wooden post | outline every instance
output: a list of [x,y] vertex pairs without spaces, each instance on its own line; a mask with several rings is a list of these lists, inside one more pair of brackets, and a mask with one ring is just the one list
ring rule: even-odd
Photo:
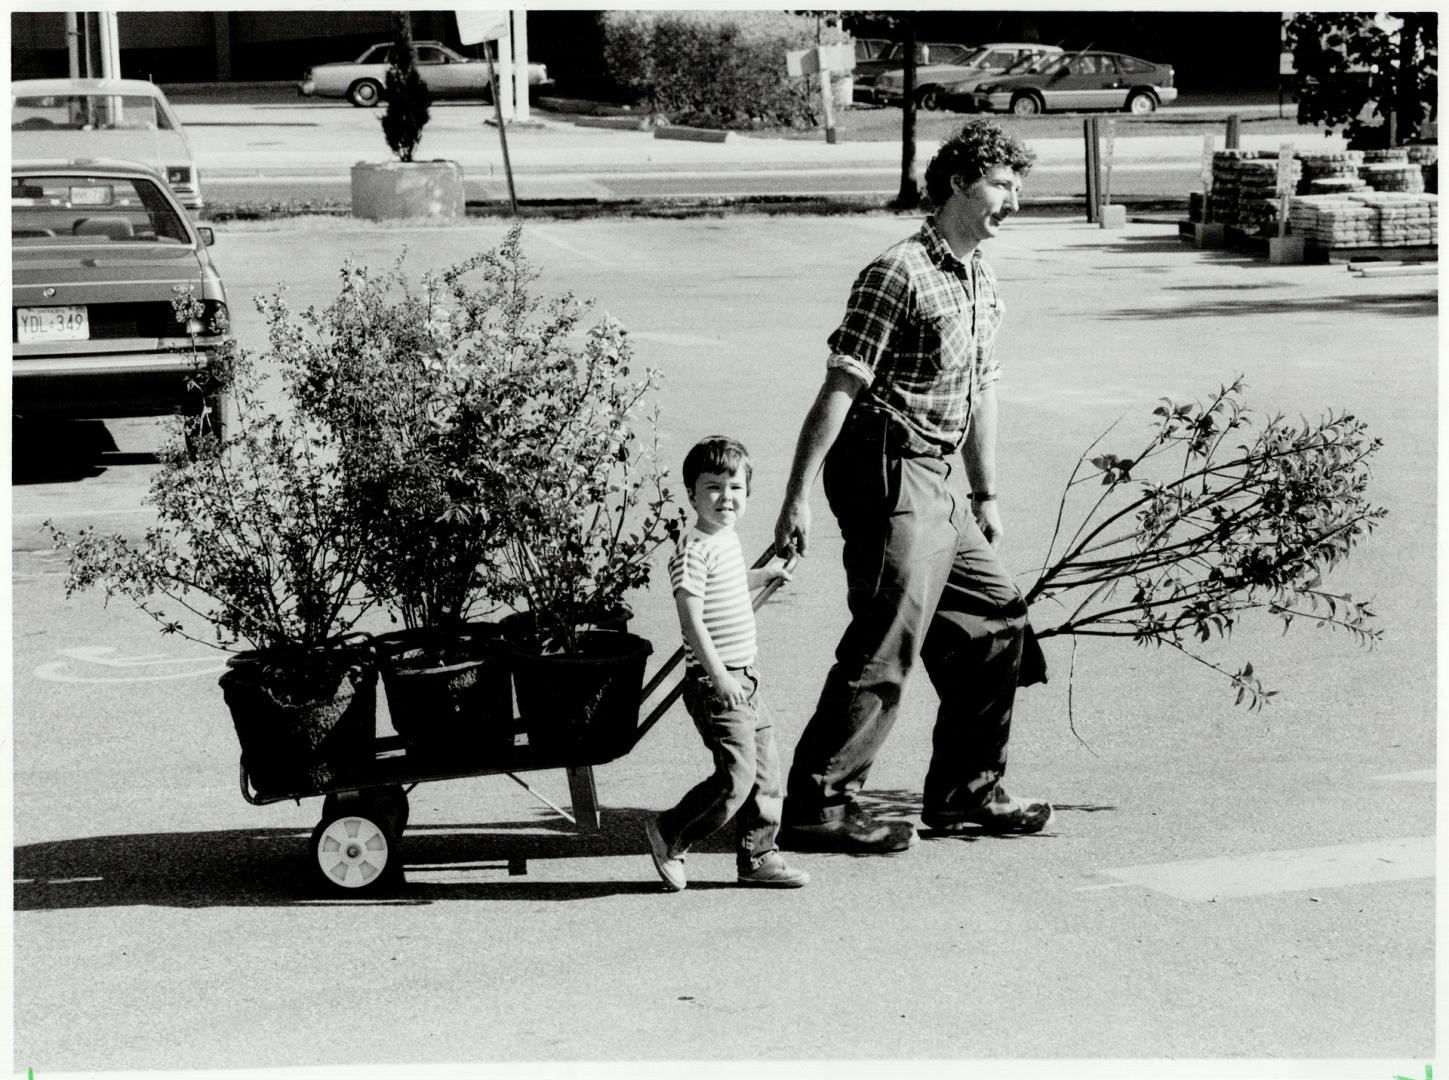
[[1237,114],[1228,115],[1226,124],[1225,147],[1229,149],[1238,149],[1240,145],[1240,133],[1241,117]]
[[1099,190],[1099,174],[1100,164],[1098,152],[1096,117],[1089,117],[1083,119],[1084,133],[1086,199],[1087,209],[1087,222],[1092,223],[1098,222]]

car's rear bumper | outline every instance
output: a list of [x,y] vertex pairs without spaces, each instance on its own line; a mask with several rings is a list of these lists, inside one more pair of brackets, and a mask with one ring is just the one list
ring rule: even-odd
[[316,83],[309,79],[300,81],[297,85],[299,96],[313,96],[316,92]]
[[1176,100],[1178,93],[1177,87],[1168,87],[1154,86],[1154,90],[1161,104],[1169,104]]
[[213,359],[209,350],[186,350],[114,354],[19,356],[12,359],[12,412],[28,416],[109,417],[163,415],[197,407],[202,397],[196,379],[206,371]]

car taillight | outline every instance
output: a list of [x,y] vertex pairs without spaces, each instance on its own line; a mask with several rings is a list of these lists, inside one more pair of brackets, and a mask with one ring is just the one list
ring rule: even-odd
[[166,177],[168,184],[174,185],[181,184],[188,184],[191,179],[191,168],[188,166],[167,166],[166,173]]
[[1166,77],[1163,85],[1167,87],[1173,87],[1174,73],[1173,68],[1169,67],[1166,70]]
[[186,326],[186,334],[199,336],[206,335],[220,336],[228,333],[230,328],[228,307],[224,301],[204,300],[201,316],[188,319]]

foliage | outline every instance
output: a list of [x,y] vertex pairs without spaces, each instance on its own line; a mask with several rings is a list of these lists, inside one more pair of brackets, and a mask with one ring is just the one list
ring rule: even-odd
[[[1169,645],[1231,678],[1238,700],[1258,709],[1277,692],[1264,689],[1250,662],[1233,672],[1194,652],[1215,636],[1228,637],[1241,614],[1258,609],[1280,618],[1285,632],[1297,619],[1346,630],[1361,643],[1371,645],[1382,633],[1370,627],[1372,603],[1324,589],[1322,577],[1367,536],[1387,512],[1368,501],[1369,462],[1381,445],[1352,414],[1330,414],[1316,423],[1271,416],[1257,431],[1242,398],[1241,378],[1206,401],[1180,404],[1163,398],[1146,445],[1131,458],[1105,453],[1080,459],[1062,496],[1054,532],[1040,576],[1026,594],[1028,604],[1051,599],[1067,612],[1058,623],[1037,627],[1037,636],[1071,635],[1130,637],[1140,644]],[[1069,496],[1096,478],[1098,490],[1074,531],[1053,560]]]
[[746,130],[770,127],[814,127],[821,122],[818,85],[813,76],[792,78],[785,73],[786,51],[848,41],[848,34],[834,26],[821,28],[815,17],[773,11],[607,11],[600,15],[605,37],[605,61],[614,80],[648,100],[652,112],[665,114],[672,123]]
[[476,488],[459,463],[471,453],[475,432],[460,424],[458,380],[472,374],[471,388],[486,388],[501,361],[496,341],[472,332],[446,306],[451,292],[443,277],[425,273],[417,289],[403,276],[401,257],[388,272],[376,275],[348,260],[341,269],[341,292],[326,309],[293,315],[280,292],[258,302],[268,324],[269,361],[284,373],[289,396],[299,413],[324,429],[336,450],[338,470],[354,515],[367,526],[362,576],[374,599],[410,626],[457,630],[485,604],[489,566],[498,540],[485,511],[459,517],[451,508],[474,497]]
[[[68,555],[67,594],[94,587],[131,599],[167,632],[226,648],[244,640],[257,649],[313,648],[349,630],[363,611],[355,598],[361,575],[359,525],[332,464],[336,449],[325,432],[294,417],[280,416],[263,408],[254,360],[229,342],[225,351],[238,424],[222,442],[211,438],[192,459],[177,440],[169,441],[145,501],[157,510],[158,522],[138,541],[86,527],[72,537],[46,521],[54,545]],[[187,631],[182,624],[190,616],[212,624],[213,641]]]
[[530,612],[539,646],[545,649],[577,653],[582,629],[607,619],[623,607],[627,593],[648,583],[651,559],[661,543],[678,536],[684,512],[671,507],[657,453],[658,408],[648,401],[658,382],[658,371],[632,372],[632,354],[624,328],[607,316],[587,330],[581,347],[567,340],[579,327],[588,306],[567,295],[546,303],[529,295],[526,286],[535,277],[520,253],[516,226],[500,250],[485,257],[497,303],[465,302],[462,315],[469,332],[495,335],[508,359],[492,376],[494,383],[485,396],[460,387],[460,410],[475,432],[473,457],[459,467],[480,480],[475,497],[459,502],[453,513],[466,517],[484,507],[492,511],[502,538],[501,567],[492,584],[495,597]]
[[[1386,28],[1370,12],[1300,12],[1288,23],[1286,34],[1300,79],[1298,113],[1300,123],[1322,125],[1331,130],[1342,128],[1352,146],[1387,146],[1389,114],[1396,113],[1399,142],[1417,137],[1423,121],[1435,115],[1437,100],[1437,15],[1433,12],[1397,12]],[[1367,124],[1361,116],[1367,107],[1372,120]]]
[[386,109],[381,119],[384,135],[389,147],[402,162],[411,162],[421,139],[422,128],[428,123],[431,96],[417,69],[415,48],[413,43],[410,13],[405,11],[392,14],[394,38],[385,79],[384,94]]

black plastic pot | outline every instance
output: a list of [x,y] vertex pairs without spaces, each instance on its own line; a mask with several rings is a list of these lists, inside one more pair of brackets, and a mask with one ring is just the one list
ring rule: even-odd
[[464,632],[446,634],[430,629],[406,630],[380,636],[376,639],[393,727],[413,754],[423,756],[477,756],[513,745],[513,716],[510,648],[493,624],[471,624]]
[[513,652],[514,680],[521,720],[530,747],[548,755],[556,752],[576,764],[600,763],[626,753],[634,745],[646,664],[653,647],[646,639],[627,632],[599,630],[582,633],[578,654],[543,654],[518,648]]
[[373,757],[376,732],[377,655],[367,635],[356,634],[313,650],[261,650],[245,652],[231,658],[219,680],[240,743],[242,764],[253,786],[263,795],[310,793],[333,784]]

